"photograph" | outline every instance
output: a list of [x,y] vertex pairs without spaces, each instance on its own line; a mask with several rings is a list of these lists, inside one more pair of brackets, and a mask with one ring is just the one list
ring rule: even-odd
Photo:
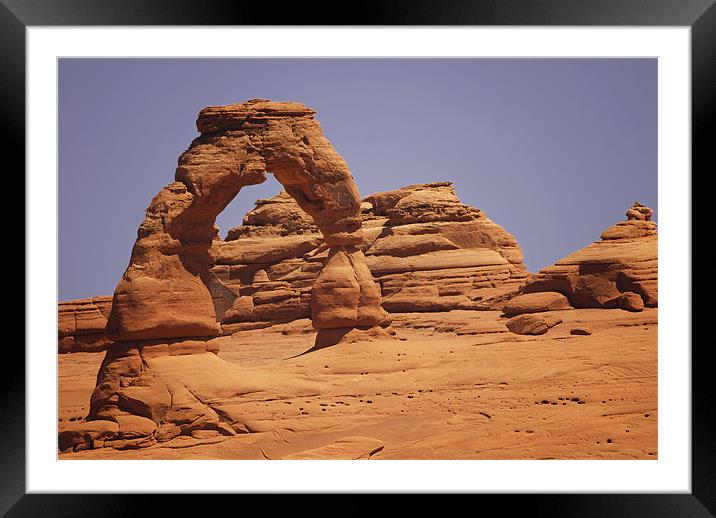
[[150,0],[95,3],[84,0],[0,0],[0,109],[8,177],[25,183],[5,190],[24,204],[24,242],[6,241],[24,257],[24,346],[7,345],[0,408],[5,424],[0,449],[0,517],[40,516],[126,518],[158,502],[164,514],[186,512],[186,498],[260,494],[470,494],[499,505],[504,514],[557,518],[617,516],[712,517],[716,508],[711,346],[697,336],[697,296],[706,284],[694,266],[694,206],[694,181],[712,168],[716,67],[716,0],[545,1],[365,2],[349,14],[308,4],[292,10],[237,1],[156,3]]
[[657,461],[659,457],[658,266],[658,60],[653,58],[67,58],[57,60],[58,151],[57,454],[60,463],[77,459],[334,460],[592,459]]

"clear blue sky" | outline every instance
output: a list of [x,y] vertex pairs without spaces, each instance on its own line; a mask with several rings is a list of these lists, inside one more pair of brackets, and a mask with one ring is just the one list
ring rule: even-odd
[[[256,97],[301,102],[315,109],[326,136],[348,163],[362,195],[416,183],[452,180],[462,201],[478,207],[516,236],[523,249],[528,270],[535,271],[599,238],[600,231],[623,218],[628,205],[637,200],[657,209],[657,59],[61,59],[59,67],[59,300],[110,294],[126,267],[138,226],[154,193],[172,181],[178,156],[197,135],[194,118],[202,107],[240,102]],[[244,189],[217,220],[222,234],[239,223],[256,198],[274,196],[281,188],[271,175],[266,183]]]

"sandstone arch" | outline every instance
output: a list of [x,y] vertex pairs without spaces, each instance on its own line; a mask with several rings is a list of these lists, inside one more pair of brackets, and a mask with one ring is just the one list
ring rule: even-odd
[[211,246],[217,235],[214,220],[243,187],[264,182],[266,172],[273,173],[286,190],[314,220],[331,249],[329,259],[313,290],[312,318],[315,329],[381,325],[387,316],[380,306],[380,293],[365,264],[362,253],[354,245],[361,243],[360,197],[347,165],[324,136],[312,110],[298,103],[279,103],[256,99],[243,104],[204,108],[197,118],[197,128],[201,134],[180,157],[174,182],[162,189],[154,198],[139,229],[129,265],[116,289],[107,326],[108,336],[117,341],[217,336],[219,332],[211,296],[204,282],[211,260]]
[[356,246],[362,242],[359,193],[347,165],[324,136],[312,110],[298,103],[279,103],[256,98],[242,104],[204,108],[196,119],[200,134],[179,158],[174,182],[163,188],[153,199],[140,226],[128,266],[115,291],[105,333],[115,342],[110,346],[98,374],[87,420],[60,433],[60,449],[104,446],[137,447],[200,430],[218,430],[228,434],[244,429],[239,417],[221,414],[212,403],[264,391],[312,391],[311,382],[272,381],[271,373],[243,370],[217,357],[217,337],[221,334],[210,293],[205,283],[212,260],[212,245],[219,235],[214,220],[243,187],[263,182],[272,172],[285,189],[313,219],[330,248],[326,262],[312,289],[311,308],[313,328],[333,335],[354,327],[371,328],[389,323],[387,314],[381,307],[380,291],[365,263],[364,255]]

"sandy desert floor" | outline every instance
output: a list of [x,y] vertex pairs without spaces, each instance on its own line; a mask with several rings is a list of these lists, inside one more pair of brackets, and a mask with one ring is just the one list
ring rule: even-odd
[[[222,339],[220,357],[254,374],[264,372],[288,384],[309,383],[313,390],[277,392],[274,397],[248,395],[232,401],[232,412],[242,415],[250,433],[233,436],[180,437],[145,449],[121,451],[109,448],[60,454],[59,459],[309,459],[657,459],[657,308],[635,313],[620,310],[580,309],[555,312],[564,321],[541,336],[522,336],[509,333],[469,334],[474,321],[500,320],[499,312],[452,311],[443,313],[393,314],[397,337],[343,344],[306,353],[316,340],[308,319],[240,333]],[[59,428],[85,417],[96,375],[105,353],[76,353],[59,355]],[[587,327],[592,335],[570,335],[575,327]]]

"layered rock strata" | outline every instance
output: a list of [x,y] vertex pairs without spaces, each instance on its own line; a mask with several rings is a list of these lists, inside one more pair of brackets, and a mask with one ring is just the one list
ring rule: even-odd
[[651,221],[653,210],[638,202],[626,211],[627,219],[609,228],[602,233],[600,240],[558,261],[553,265],[538,272],[524,287],[524,293],[547,292],[559,292],[566,296],[575,308],[621,308],[636,312],[645,307],[658,307],[658,243],[656,222]]
[[[362,254],[371,276],[381,289],[384,308],[391,312],[417,312],[459,309],[500,309],[503,302],[517,291],[529,276],[522,262],[522,253],[514,237],[487,217],[483,211],[460,203],[450,182],[438,182],[411,186],[367,196],[361,204],[363,239],[356,247]],[[230,229],[225,240],[215,239],[211,251],[215,263],[206,275],[217,318],[226,334],[246,329],[312,317],[314,303],[320,306],[325,294],[314,285],[325,264],[331,263],[330,270],[342,274],[346,286],[334,285],[337,291],[348,289],[349,296],[369,297],[369,301],[360,300],[356,310],[330,309],[318,315],[318,322],[339,322],[358,317],[359,308],[371,307],[370,289],[355,290],[355,283],[366,282],[368,275],[361,260],[352,260],[356,252],[331,252],[314,221],[285,190],[272,198],[257,200],[256,207],[246,215],[241,226]],[[362,275],[362,280],[345,275],[347,266]]]
[[571,309],[570,303],[566,297],[560,293],[554,292],[539,292],[519,295],[511,299],[503,308],[503,312],[507,315],[514,315]]
[[[388,312],[441,311],[456,309],[486,309],[497,307],[504,299],[518,290],[529,276],[522,262],[522,252],[515,238],[478,209],[461,203],[450,181],[409,186],[368,196],[362,202],[363,240],[356,248],[365,256],[366,270],[380,286],[383,299],[382,305]],[[242,225],[229,230],[225,241],[217,242],[217,255],[210,285],[218,315],[226,332],[257,325],[313,317],[314,304],[320,303],[320,294],[313,286],[325,263],[352,267],[357,271],[362,266],[350,266],[351,254],[330,251],[316,228],[287,193],[283,192],[273,198],[258,201],[255,208],[246,215]]]
[[111,308],[111,296],[100,296],[98,297],[58,303],[58,353],[103,351],[111,344],[105,333],[105,328]]
[[527,335],[538,335],[545,334],[551,328],[559,324],[563,321],[560,317],[545,313],[539,314],[531,313],[533,314],[522,314],[509,319],[505,323],[506,327],[514,334]]

